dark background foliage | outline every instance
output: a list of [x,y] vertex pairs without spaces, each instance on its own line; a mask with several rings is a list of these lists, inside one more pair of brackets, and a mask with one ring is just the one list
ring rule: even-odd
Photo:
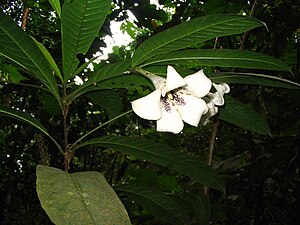
[[[211,224],[230,225],[249,224],[291,225],[300,224],[299,212],[300,204],[300,178],[299,169],[300,161],[299,148],[300,104],[299,91],[279,88],[231,84],[231,95],[252,107],[266,118],[271,128],[272,137],[255,134],[221,121],[217,117],[206,126],[194,129],[187,126],[183,134],[175,135],[155,132],[153,122],[139,120],[133,113],[102,129],[95,135],[108,134],[118,134],[126,136],[144,137],[165,142],[194,156],[207,160],[208,148],[213,127],[218,128],[212,165],[223,177],[226,182],[227,196],[211,190],[209,194],[211,207]],[[127,18],[127,9],[137,17],[136,26],[143,29],[143,33],[136,33],[136,41],[132,43],[130,50],[120,47],[110,54],[108,61],[113,62],[126,58],[135,47],[152,35],[184,21],[188,18],[193,18],[212,13],[237,13],[246,12],[266,23],[270,31],[254,30],[246,34],[245,43],[241,42],[241,35],[222,38],[215,43],[217,48],[242,48],[268,54],[280,58],[292,68],[294,75],[273,73],[300,83],[300,58],[299,1],[278,0],[272,1],[219,0],[215,1],[210,0],[201,2],[194,0],[159,0],[160,4],[173,8],[175,13],[171,15],[155,7],[147,0],[113,0],[114,8],[94,42],[86,57],[89,57],[105,45],[101,37],[110,33],[109,22],[113,20],[122,21]],[[0,224],[7,225],[51,224],[39,203],[35,189],[35,168],[38,163],[63,168],[63,157],[46,137],[33,128],[9,118],[0,116]],[[202,192],[201,187],[195,186],[191,180],[174,174],[166,169],[147,162],[143,162],[124,154],[97,147],[91,147],[77,152],[71,166],[71,172],[93,170],[102,172],[111,185],[117,184],[123,181],[142,184],[151,188],[172,193],[183,193]],[[29,86],[38,82],[24,72],[20,74],[23,83],[29,85],[4,84],[9,78],[4,72],[0,72],[0,104],[17,108],[34,114],[58,140],[63,137],[62,120],[59,109],[53,99],[42,90],[33,89]],[[61,56],[59,20],[51,14],[52,9],[48,1],[7,1],[1,0],[1,9],[19,24],[21,24],[25,9],[30,9],[25,30],[44,45],[54,57],[60,67]],[[116,109],[107,108],[93,93],[75,101],[70,108],[70,125],[69,132],[70,142],[76,140],[80,134],[92,129],[112,116],[130,108],[129,101],[135,98],[135,94],[146,90],[140,88],[103,93],[119,103],[120,107]],[[151,214],[124,197],[122,199],[134,224],[165,224],[154,219]],[[215,42],[207,42],[207,47],[213,48]],[[2,64],[8,63],[4,58],[0,58]],[[86,77],[91,72],[86,71]],[[84,62],[83,55],[80,61]],[[136,129],[137,124],[141,125]]]

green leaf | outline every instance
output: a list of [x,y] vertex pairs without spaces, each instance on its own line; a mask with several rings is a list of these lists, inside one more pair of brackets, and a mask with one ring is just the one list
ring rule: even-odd
[[2,73],[7,74],[8,74],[8,79],[12,81],[10,82],[17,83],[18,83],[23,80],[27,78],[23,77],[16,67],[13,66],[13,65],[2,63],[0,63],[0,71],[2,71]]
[[49,4],[50,3],[52,7],[55,11],[60,19],[61,15],[61,11],[60,0],[49,0]]
[[225,100],[225,107],[219,107],[219,118],[225,121],[233,124],[240,127],[257,133],[260,134],[272,136],[270,130],[270,129],[266,121],[262,116],[257,113],[252,109],[241,102],[230,96],[226,95]]
[[4,115],[18,120],[26,123],[37,128],[38,129],[48,136],[56,145],[61,152],[63,153],[61,147],[55,140],[48,132],[44,126],[36,119],[30,115],[24,112],[6,107],[2,106],[0,106],[0,114],[4,114]]
[[[103,81],[107,81],[115,77],[120,77],[124,75],[128,75],[128,71],[130,70],[130,61],[122,61],[114,64],[102,65],[101,66],[99,70],[96,66],[95,71],[95,72],[89,80],[82,85],[76,90],[67,97],[68,102],[73,100],[79,96],[87,92],[101,89],[110,88],[112,87],[110,86],[106,87],[102,85]],[[101,85],[101,88],[97,88],[98,85]]]
[[247,73],[220,72],[221,73],[209,74],[208,75],[209,77],[213,82],[218,83],[224,83],[222,82],[229,83],[248,84],[252,84],[266,86],[280,87],[284,88],[295,89],[300,89],[300,84],[294,82],[280,77],[272,76],[263,74]]
[[131,224],[127,213],[119,198],[107,182],[102,174],[93,171],[81,172],[70,174],[61,170],[52,167],[42,166],[37,166],[37,181],[36,186],[39,199],[43,208],[53,223],[57,225],[65,225],[69,224],[76,225],[86,224],[93,225],[113,225],[118,224],[122,225]]
[[64,81],[66,82],[74,76],[73,72],[74,73],[77,68],[79,64],[79,60],[77,58],[77,54],[86,54],[96,36],[105,20],[111,5],[111,0],[75,0],[71,1],[69,0],[64,3],[62,10],[62,43],[63,61]]
[[119,76],[123,74],[127,74],[129,70],[130,72],[131,66],[131,61],[129,60],[125,61],[121,61],[113,64],[102,65],[99,65],[100,68],[96,67],[95,69],[95,73],[93,75],[89,80],[86,85],[90,85],[92,83],[97,83],[114,77]]
[[188,64],[204,66],[210,66],[231,67],[240,68],[259,69],[268,70],[287,71],[291,72],[291,68],[283,62],[273,57],[267,55],[249,51],[238,50],[224,49],[220,50],[208,49],[197,49],[193,50],[187,50],[174,52],[171,54],[163,54],[153,58],[148,61],[144,62],[140,67],[153,64],[164,64],[166,65],[171,64],[184,65]]
[[188,201],[192,207],[193,215],[195,216],[195,220],[199,223],[197,224],[205,225],[209,225],[210,223],[211,209],[210,211],[211,207],[209,200],[206,195],[201,194],[197,194],[199,195],[193,195],[188,198]]
[[27,70],[34,75],[49,89],[60,103],[60,97],[57,84],[51,68],[47,60],[30,36],[19,27],[7,16],[0,11],[0,54],[10,59],[18,64]]
[[57,102],[53,96],[46,92],[44,92],[39,96],[43,106],[43,110],[44,110],[52,115],[51,116],[55,115],[59,115],[61,114],[61,110]]
[[95,103],[105,110],[108,114],[110,120],[111,119],[117,116],[121,113],[122,108],[123,110],[123,105],[122,100],[120,96],[116,91],[112,90],[102,90],[94,92],[88,94],[88,97]]
[[48,62],[50,66],[55,73],[62,82],[63,80],[63,78],[57,65],[51,55],[46,48],[33,37],[31,37],[39,48]]
[[36,119],[30,115],[24,112],[10,108],[2,106],[0,106],[0,113],[4,114],[5,115],[13,118],[24,122],[33,126],[37,128],[41,131],[48,136],[49,136],[49,134],[44,126]]
[[133,68],[150,58],[162,54],[175,51],[196,45],[205,41],[212,39],[212,38],[241,33],[263,25],[262,22],[250,17],[235,15],[218,14],[208,15],[209,16],[200,17],[176,26],[157,34],[157,35],[151,37],[142,43],[136,50],[133,56],[132,61]]
[[162,192],[150,190],[149,191],[148,187],[134,184],[127,184],[123,185],[118,185],[114,187],[115,190],[120,192],[124,194],[153,215],[158,219],[164,220],[168,223],[173,224],[177,224],[182,225],[186,224],[188,217],[187,215],[172,198]]
[[224,192],[225,192],[224,182],[218,174],[205,163],[197,159],[190,157],[186,154],[182,153],[171,147],[161,143],[146,141],[139,138],[133,138],[118,136],[106,136],[93,139],[85,142],[78,146],[78,148],[88,145],[99,145],[104,147],[113,149],[127,154],[132,155],[140,159],[144,160],[164,166],[191,177],[200,183]]

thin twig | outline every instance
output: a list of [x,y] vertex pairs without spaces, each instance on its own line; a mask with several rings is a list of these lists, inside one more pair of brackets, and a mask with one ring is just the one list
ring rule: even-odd
[[[242,37],[240,48],[242,50],[244,49],[249,35],[249,31],[248,31],[244,33]],[[258,0],[255,0],[252,6],[250,13],[250,17],[254,17],[257,11],[258,4]]]
[[[217,134],[219,125],[219,121],[217,118],[214,122],[211,132],[210,140],[209,144],[208,159],[208,165],[211,166],[212,166],[212,161],[213,155],[215,144]],[[209,193],[209,188],[210,187],[206,186],[204,188],[204,193],[207,197]]]
[[29,10],[29,9],[30,8],[26,7],[23,12],[22,21],[21,27],[24,31],[26,28],[28,18]]

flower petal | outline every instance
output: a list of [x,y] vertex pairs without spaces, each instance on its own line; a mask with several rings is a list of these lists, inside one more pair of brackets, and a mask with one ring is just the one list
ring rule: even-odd
[[230,88],[226,83],[218,84],[213,83],[214,88],[218,91],[214,93],[208,93],[208,95],[207,95],[211,100],[214,104],[219,106],[223,105],[225,101],[224,100],[224,96],[223,98],[224,93],[228,93],[230,90]]
[[209,118],[213,116],[218,113],[218,109],[214,104],[214,103],[210,101],[210,102],[207,103],[208,111],[208,112],[203,115],[200,122],[201,122],[201,124],[205,125],[209,122]]
[[201,119],[202,115],[206,113],[208,110],[208,108],[205,101],[202,99],[189,95],[183,95],[184,103],[186,104],[181,104],[177,105],[177,107],[183,121],[193,126],[195,126],[197,127]]
[[217,92],[213,93],[209,93],[208,92],[207,97],[211,100],[209,101],[218,106],[222,106],[223,105],[225,101],[224,100],[223,95],[222,95]]
[[229,85],[225,83],[217,84],[213,83],[214,88],[218,91],[217,92],[223,95],[225,94],[223,93],[229,93],[230,89]]
[[171,132],[175,134],[177,134],[181,132],[184,126],[184,124],[181,118],[179,113],[170,102],[170,107],[168,111],[166,111],[163,107],[162,112],[162,117],[158,120],[157,121],[157,129],[155,130],[162,132]]
[[133,111],[140,117],[144,119],[151,120],[156,120],[160,119],[162,115],[161,112],[161,105],[160,101],[161,97],[161,92],[160,90],[156,90],[146,96],[136,100],[135,99],[132,103],[131,102]]
[[150,74],[146,74],[145,76],[149,78],[153,84],[156,90],[157,89],[162,89],[166,84],[166,78],[161,77],[156,75]]
[[[168,66],[167,69],[167,75],[166,88],[165,92],[167,92],[171,91],[180,87],[186,86],[186,82],[185,81],[177,72],[172,66]],[[164,97],[164,92],[163,95]]]
[[186,89],[189,93],[197,97],[201,98],[208,94],[209,90],[210,91],[212,84],[211,80],[204,74],[203,70],[201,70],[184,78],[187,84]]

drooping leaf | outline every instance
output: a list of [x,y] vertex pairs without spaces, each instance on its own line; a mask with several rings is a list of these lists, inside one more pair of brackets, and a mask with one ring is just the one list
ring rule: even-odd
[[52,7],[55,11],[60,19],[61,16],[61,11],[60,0],[48,0]]
[[8,58],[21,66],[27,70],[33,75],[37,78],[49,89],[60,103],[60,96],[57,84],[51,68],[47,60],[39,48],[35,43],[30,36],[19,27],[7,16],[0,11],[0,54]]
[[86,54],[94,39],[98,33],[101,27],[104,22],[111,4],[111,0],[75,0],[71,1],[65,1],[65,2],[62,8],[62,43],[63,61],[64,81],[66,82],[72,77],[79,64],[79,60],[77,58],[77,54]]
[[63,152],[60,145],[56,142],[54,138],[50,135],[44,126],[35,118],[27,113],[14,109],[3,106],[0,106],[0,114],[13,118],[26,123],[30,125],[35,127],[41,131],[51,139],[56,145],[61,152]]
[[192,46],[214,38],[228,35],[237,34],[250,30],[257,27],[262,26],[262,22],[250,17],[236,15],[216,14],[200,17],[168,29],[144,41],[136,50],[132,59],[132,66],[135,67],[151,57],[157,56],[165,53],[172,52]]
[[269,135],[271,136],[271,132],[266,120],[252,109],[236,99],[230,96],[226,95],[225,100],[225,107],[220,107],[219,110],[219,118],[225,121],[233,124],[242,128],[258,133],[258,134]]
[[119,115],[120,114],[123,107],[123,105],[122,100],[120,96],[116,91],[112,90],[100,90],[98,91],[89,93],[88,96],[94,103],[98,105],[102,108],[108,113],[109,119],[111,119]]
[[49,134],[45,127],[36,119],[27,113],[14,109],[3,106],[0,106],[0,113],[13,118],[24,122],[37,128],[41,131],[48,136],[49,136]]
[[171,54],[163,54],[153,58],[143,63],[141,66],[156,64],[166,64],[164,65],[173,64],[184,64],[182,65],[190,64],[202,66],[214,66],[227,67],[242,68],[259,69],[268,70],[287,71],[291,71],[291,68],[283,62],[273,57],[267,55],[249,51],[238,50],[228,49],[217,50],[211,49],[198,49],[194,50],[187,50],[174,52]]
[[176,201],[175,201],[170,197],[162,192],[152,190],[148,189],[148,187],[140,185],[134,184],[125,184],[123,185],[118,185],[114,187],[115,190],[120,192],[124,194],[139,205],[148,211],[157,218],[167,222],[171,224],[182,225],[187,224],[188,217],[185,211],[180,208]]
[[60,80],[63,81],[63,78],[57,65],[51,55],[45,47],[35,39],[36,38],[31,37],[39,48],[44,55],[50,66],[55,73],[55,75],[57,75]]
[[119,198],[107,182],[102,174],[93,171],[81,172],[70,174],[61,170],[52,167],[42,166],[37,166],[37,181],[36,183],[38,196],[42,206],[53,223],[57,225],[64,225],[68,224],[77,225],[83,224],[98,225],[113,225],[118,224],[123,225],[127,225],[131,224],[127,213]]
[[76,148],[79,148],[88,145],[99,145],[104,147],[113,149],[127,154],[132,155],[140,159],[144,160],[164,166],[191,177],[200,183],[224,192],[225,191],[224,182],[218,174],[205,163],[197,159],[190,157],[186,154],[182,153],[171,147],[161,143],[154,142],[143,140],[137,138],[133,138],[118,136],[105,136],[89,140],[81,144]]
[[221,82],[229,83],[248,84],[252,84],[266,86],[280,87],[284,88],[293,89],[300,89],[300,84],[280,77],[272,76],[263,74],[247,73],[243,73],[223,72],[219,72],[221,73],[210,74],[208,75],[211,80],[216,83],[223,83]]

